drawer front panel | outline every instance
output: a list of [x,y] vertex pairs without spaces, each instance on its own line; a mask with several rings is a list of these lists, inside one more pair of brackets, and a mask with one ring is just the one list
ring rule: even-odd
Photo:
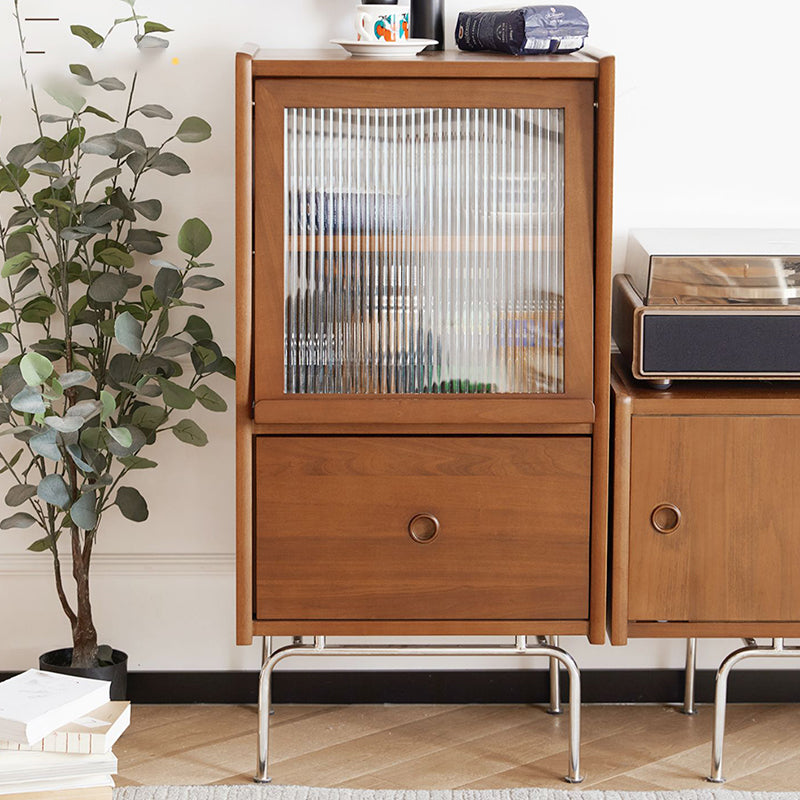
[[[382,619],[387,620],[584,619],[588,618],[590,478],[591,440],[587,437],[298,437],[257,437],[256,448],[255,613],[257,619]],[[427,515],[409,525],[417,515]]]
[[711,622],[738,621],[787,621],[800,619],[800,497],[796,486],[800,470],[800,417],[634,417],[632,421],[629,619]]

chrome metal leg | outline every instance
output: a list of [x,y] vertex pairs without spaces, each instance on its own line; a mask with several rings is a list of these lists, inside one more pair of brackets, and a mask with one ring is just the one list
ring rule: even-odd
[[723,783],[722,766],[727,693],[727,683],[731,671],[739,662],[747,658],[758,657],[800,657],[800,646],[785,647],[784,638],[773,638],[771,646],[759,646],[755,639],[745,639],[746,646],[732,652],[724,659],[717,672],[715,696],[715,711],[712,744],[712,756],[711,773],[706,780],[716,783]]
[[[550,695],[550,702],[547,714],[555,715],[559,715],[563,713],[560,703],[560,667],[558,659],[551,657],[549,661]],[[559,647],[559,637],[554,635],[548,637],[550,646]]]
[[696,654],[697,638],[687,638],[686,643],[685,684],[684,703],[682,713],[689,715],[694,715],[698,713],[695,706],[695,685],[696,663]]
[[292,656],[326,655],[331,656],[390,656],[397,655],[420,656],[496,656],[511,655],[545,656],[560,662],[569,674],[569,717],[570,729],[567,782],[579,783],[584,779],[580,772],[580,749],[581,685],[579,668],[571,655],[559,647],[551,644],[541,644],[529,647],[526,637],[516,637],[514,646],[490,645],[442,645],[336,645],[328,646],[324,636],[315,636],[312,644],[294,643],[273,652],[262,666],[259,679],[259,702],[256,782],[267,783],[271,781],[268,772],[269,750],[269,713],[271,706],[271,688],[272,674],[276,665],[285,658]]
[[[272,654],[272,636],[264,636],[262,640],[262,663],[262,668],[266,662]],[[270,715],[274,715],[275,711],[272,707],[269,712]]]

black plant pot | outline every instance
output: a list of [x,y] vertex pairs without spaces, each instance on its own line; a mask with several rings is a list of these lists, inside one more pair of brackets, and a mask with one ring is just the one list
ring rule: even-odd
[[83,677],[110,681],[110,700],[125,700],[127,691],[127,673],[128,655],[122,651],[112,649],[112,663],[95,667],[75,668],[71,667],[72,648],[63,648],[45,653],[39,657],[39,669],[46,671]]

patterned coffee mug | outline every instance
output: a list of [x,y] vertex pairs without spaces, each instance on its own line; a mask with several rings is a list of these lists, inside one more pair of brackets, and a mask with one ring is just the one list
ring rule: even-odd
[[373,5],[359,5],[355,17],[355,29],[359,41],[396,43],[407,41],[409,37],[409,8],[405,6]]

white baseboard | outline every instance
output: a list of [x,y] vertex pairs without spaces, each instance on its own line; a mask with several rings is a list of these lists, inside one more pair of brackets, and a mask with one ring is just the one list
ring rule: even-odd
[[[235,574],[235,555],[231,553],[119,553],[109,554],[97,553],[92,556],[92,572],[94,576],[113,575],[150,575]],[[0,558],[0,576],[6,575],[11,576],[53,574],[52,557],[49,553],[26,553],[20,554],[3,554]],[[71,557],[66,553],[61,556],[62,568],[66,575],[71,569]]]

